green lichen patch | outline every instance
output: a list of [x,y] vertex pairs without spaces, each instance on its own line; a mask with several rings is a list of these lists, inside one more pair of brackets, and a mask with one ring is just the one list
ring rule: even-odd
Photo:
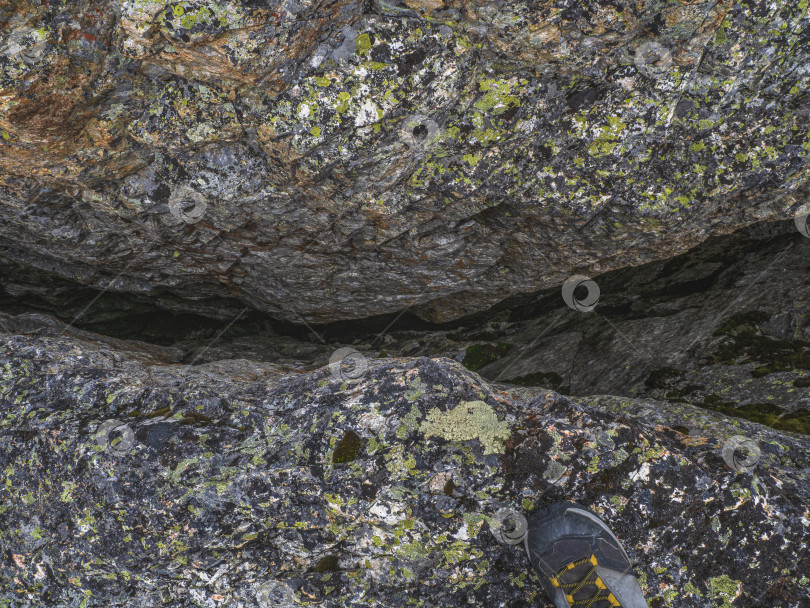
[[707,595],[711,599],[713,608],[732,608],[734,602],[740,594],[742,586],[740,581],[732,579],[726,575],[710,578],[707,585],[708,589]]
[[737,314],[731,318],[715,331],[715,336],[722,336],[726,338],[712,356],[712,362],[731,364],[755,363],[760,364],[751,371],[755,378],[782,371],[810,370],[810,343],[800,340],[788,340],[776,338],[766,335],[759,329],[759,324],[769,319],[770,315],[761,311]]
[[725,401],[719,396],[714,393],[704,398],[703,402],[698,404],[714,411],[738,418],[742,418],[780,430],[810,435],[810,409],[800,409],[793,411],[788,411],[777,405],[770,403],[756,403],[736,404],[732,402]]
[[427,437],[435,436],[450,441],[470,441],[478,438],[484,448],[484,455],[503,452],[503,445],[510,437],[510,428],[505,422],[499,421],[497,414],[492,407],[481,401],[471,402],[463,402],[449,411],[444,411],[434,408],[429,411],[426,418],[420,425],[420,430]]

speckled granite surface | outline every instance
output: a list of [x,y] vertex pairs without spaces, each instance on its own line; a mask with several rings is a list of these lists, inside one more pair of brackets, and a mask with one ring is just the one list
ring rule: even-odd
[[0,259],[24,265],[13,278],[23,284],[32,268],[85,285],[157,298],[168,308],[228,318],[247,305],[293,322],[325,322],[399,311],[406,305],[423,318],[447,320],[484,309],[507,296],[557,285],[576,272],[592,275],[678,254],[708,237],[765,219],[788,218],[799,212],[808,195],[808,2],[633,1],[445,2],[441,0],[302,2],[109,0],[54,1],[5,0],[0,9]]
[[[453,360],[424,358],[370,359],[359,375],[335,366],[308,372],[274,364],[235,360],[191,366],[168,363],[165,350],[49,328],[30,329],[24,334],[3,334],[0,350],[0,460],[3,533],[0,537],[0,606],[265,606],[268,593],[293,606],[542,606],[539,586],[521,549],[497,542],[486,522],[502,506],[523,512],[561,498],[579,501],[602,514],[627,546],[651,607],[806,606],[810,585],[807,576],[809,439],[695,409],[656,409],[656,402],[602,398],[570,399],[548,390],[491,385]],[[757,443],[756,454],[743,463],[724,449],[736,435]],[[456,429],[435,422],[451,414]]]
[[523,513],[561,498],[581,502],[601,514],[625,543],[651,608],[810,607],[810,305],[808,200],[810,20],[809,1],[587,0],[492,2],[429,0],[310,1],[0,0],[0,608],[382,606],[516,608],[544,605],[537,580],[520,549],[501,543],[490,528],[503,508]]

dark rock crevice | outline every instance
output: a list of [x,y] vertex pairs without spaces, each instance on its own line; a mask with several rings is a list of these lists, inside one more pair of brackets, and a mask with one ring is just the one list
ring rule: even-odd
[[446,324],[430,324],[408,313],[323,325],[295,325],[274,319],[263,313],[244,309],[225,321],[164,311],[157,302],[88,290],[57,281],[46,286],[6,286],[1,309],[17,314],[34,310],[60,316],[63,322],[74,321],[78,328],[125,339],[143,341],[177,349],[179,362],[191,363],[240,358],[288,362],[310,370],[325,364],[336,350],[350,344],[368,358],[400,356],[449,356],[488,379],[520,385],[540,385],[573,395],[610,394],[690,403],[800,433],[808,433],[810,365],[810,287],[806,274],[810,240],[797,231],[794,223],[762,224],[725,237],[714,237],[683,256],[594,277],[601,295],[594,313],[580,313],[565,306],[558,288],[510,298],[487,311]]

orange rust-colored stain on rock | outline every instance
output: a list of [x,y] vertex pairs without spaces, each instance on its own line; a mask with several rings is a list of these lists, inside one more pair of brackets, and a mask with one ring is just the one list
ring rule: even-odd
[[670,27],[692,22],[698,27],[693,35],[715,31],[723,20],[731,8],[733,2],[725,2],[721,0],[715,3],[707,10],[705,0],[694,0],[689,2],[682,0],[680,7],[676,7],[664,13],[666,25]]
[[679,437],[680,441],[686,445],[693,446],[697,446],[704,445],[708,444],[708,438],[704,437],[683,436]]
[[85,39],[92,43],[96,42],[97,36],[76,29],[68,31],[64,34],[63,38],[63,42],[66,43],[72,40]]
[[233,67],[227,55],[227,49],[224,48],[228,41],[224,35],[209,43],[184,46],[177,44],[171,47],[172,50],[163,50],[155,55],[146,59],[146,63],[158,66],[185,78],[193,78],[226,87],[242,85],[255,85],[259,79],[258,75],[248,73]]
[[94,24],[98,21],[104,18],[104,12],[98,7],[94,7],[84,13],[83,18],[89,22],[90,24]]
[[88,120],[84,128],[84,134],[87,138],[92,146],[107,149],[109,149],[113,136],[108,130],[105,125],[98,120],[95,118]]
[[391,229],[391,225],[386,214],[371,208],[365,207],[361,209],[363,214],[376,229],[381,233]]
[[75,113],[76,99],[60,93],[51,93],[28,98],[23,98],[20,103],[12,108],[8,116],[10,122],[19,130],[31,136],[48,137],[75,137],[83,128],[82,121],[78,120]]

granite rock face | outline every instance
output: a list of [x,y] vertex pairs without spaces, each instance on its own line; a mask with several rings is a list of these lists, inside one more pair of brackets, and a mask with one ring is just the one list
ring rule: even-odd
[[523,386],[538,386],[581,399],[594,394],[658,400],[665,409],[685,403],[757,422],[781,430],[810,434],[810,275],[807,271],[810,257],[810,239],[791,221],[773,224],[761,223],[732,235],[712,238],[683,255],[593,277],[600,294],[592,312],[581,312],[565,304],[559,287],[508,299],[489,310],[448,324],[420,324],[409,314],[313,327],[280,326],[254,311],[233,321],[214,322],[203,317],[162,313],[156,305],[109,293],[80,292],[65,284],[56,289],[20,290],[6,285],[7,294],[0,293],[0,309],[16,315],[15,328],[37,327],[46,322],[61,331],[63,325],[29,311],[47,311],[92,332],[161,345],[173,363],[205,363],[234,359],[254,359],[309,372],[326,364],[339,349],[351,348],[368,358],[446,357],[458,361],[488,381]]
[[165,308],[228,319],[246,305],[292,322],[325,322],[399,311],[408,306],[424,319],[446,320],[484,309],[505,297],[558,284],[574,273],[592,274],[672,256],[708,237],[762,220],[800,214],[807,195],[809,25],[807,2],[727,2],[591,1],[487,3],[437,0],[309,2],[105,0],[71,2],[4,0],[0,6],[0,251],[6,281],[29,288],[32,271],[81,285],[148,297]]
[[[521,514],[557,500],[576,500],[600,513],[626,545],[651,608],[810,607],[810,305],[808,199],[810,32],[809,1],[530,1],[392,0],[346,1],[0,0],[0,608],[369,606],[517,608],[543,605],[539,583],[521,549],[498,542],[496,514],[507,508]],[[586,297],[567,281],[574,274],[594,279]]]
[[[810,598],[807,539],[810,520],[808,439],[685,406],[679,411],[657,408],[651,400],[583,403],[543,389],[490,385],[451,359],[393,358],[367,361],[362,371],[333,366],[305,372],[281,365],[239,359],[191,366],[174,363],[172,350],[77,332],[37,318],[4,316],[0,343],[0,514],[4,528],[0,540],[0,605],[9,606],[346,606],[541,606],[539,586],[521,549],[497,542],[489,522],[501,507],[523,512],[559,499],[574,499],[602,513],[628,548],[651,607],[806,606]],[[728,448],[742,441],[757,444],[741,463]],[[438,422],[451,415],[459,431]]]
[[797,231],[793,222],[770,225],[762,224],[733,235],[713,238],[686,254],[663,261],[593,277],[600,296],[592,311],[577,311],[565,304],[558,289],[545,290],[530,297],[514,298],[481,315],[464,320],[456,327],[428,332],[393,333],[389,345],[378,341],[371,353],[412,354],[416,351],[456,358],[488,380],[513,384],[541,386],[574,396],[605,394],[648,398],[697,405],[784,429],[810,434],[810,238]]

